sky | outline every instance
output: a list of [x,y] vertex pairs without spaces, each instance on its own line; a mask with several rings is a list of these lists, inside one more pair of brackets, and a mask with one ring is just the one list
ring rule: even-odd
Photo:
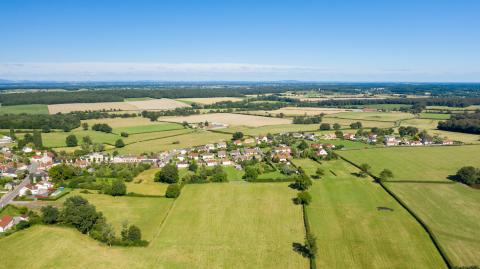
[[470,0],[388,0],[378,1],[364,0],[336,1],[276,0],[235,0],[211,1],[83,0],[14,1],[0,0],[0,79],[25,80],[97,81],[102,80],[172,80],[179,81],[234,80],[257,81],[266,80],[345,81],[381,81],[480,82],[480,1]]

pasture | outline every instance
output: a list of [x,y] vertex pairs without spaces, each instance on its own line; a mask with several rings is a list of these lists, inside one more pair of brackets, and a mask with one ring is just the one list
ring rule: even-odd
[[141,173],[131,182],[126,182],[127,190],[128,193],[133,192],[138,194],[149,195],[156,195],[161,196],[165,195],[165,192],[169,184],[158,183],[160,182],[154,182],[154,178],[155,174],[161,169],[157,168],[152,168]]
[[363,150],[337,151],[341,156],[359,165],[363,163],[369,164],[372,168],[372,172],[377,175],[385,168],[389,169],[393,172],[394,176],[393,180],[436,181],[448,181],[447,177],[456,173],[459,168],[470,165],[480,167],[480,146],[430,146],[428,147],[404,147],[382,148]]
[[257,135],[265,135],[269,133],[276,134],[286,132],[316,132],[319,128],[319,124],[284,124],[280,125],[273,125],[257,127],[238,126],[234,126],[220,130],[223,132],[233,133],[238,131],[242,132],[246,135],[254,136]]
[[394,127],[395,123],[396,122],[388,121],[379,121],[369,120],[349,119],[339,118],[333,117],[337,114],[330,114],[332,115],[327,115],[323,118],[322,123],[328,123],[332,125],[336,123],[340,124],[343,128],[347,127],[348,125],[348,129],[351,123],[357,122],[361,122],[363,128],[371,128],[375,127],[382,128],[389,128]]
[[387,183],[388,188],[404,201],[429,227],[434,234],[452,262],[456,266],[468,266],[480,264],[480,207],[478,206],[480,202],[480,191],[458,183],[453,184],[415,183]]
[[274,114],[278,114],[283,113],[284,115],[291,116],[301,116],[306,115],[310,116],[322,114],[331,114],[349,111],[345,109],[334,108],[330,108],[308,107],[285,107],[279,109],[270,111],[266,111],[266,113]]
[[434,269],[446,267],[440,255],[424,230],[406,211],[377,184],[373,183],[371,178],[360,179],[349,174],[357,169],[341,160],[325,162],[320,166],[326,171],[324,179],[316,180],[310,190],[314,201],[307,208],[311,229],[316,236],[319,248],[316,268],[430,268]]
[[381,121],[394,122],[400,120],[409,119],[414,117],[411,113],[396,112],[345,112],[329,115],[329,117],[348,119],[360,120]]
[[292,250],[292,242],[303,242],[304,232],[301,208],[292,204],[291,199],[296,193],[284,184],[249,184],[228,183],[216,184],[186,185],[181,196],[175,201],[163,223],[161,223],[173,200],[161,198],[113,197],[99,197],[93,194],[85,195],[112,222],[117,223],[123,218],[131,219],[130,223],[141,225],[142,231],[150,243],[148,247],[126,248],[104,246],[71,228],[39,225],[0,240],[0,259],[4,268],[123,268],[281,268],[308,268],[308,260]]
[[448,114],[432,113],[420,113],[419,116],[420,118],[425,119],[445,120],[450,119],[451,115],[452,114]]
[[41,104],[32,104],[30,105],[24,105],[4,106],[0,106],[0,114],[20,114],[24,113],[29,114],[49,114],[47,105]]
[[94,143],[101,143],[113,145],[116,140],[120,138],[120,136],[115,134],[89,130],[83,130],[78,128],[70,132],[57,131],[53,132],[46,133],[42,133],[43,144],[44,146],[57,148],[62,147],[66,147],[66,137],[73,134],[77,137],[78,144],[82,144],[82,138],[86,136],[90,137]]
[[196,103],[204,105],[208,105],[220,102],[230,101],[235,102],[244,100],[244,99],[237,97],[213,97],[209,98],[185,98],[175,99],[182,102],[191,103]]
[[275,118],[241,114],[223,113],[212,113],[210,114],[205,114],[186,116],[161,117],[157,120],[161,121],[174,122],[181,123],[185,121],[189,123],[197,123],[206,121],[211,122],[222,123],[230,125],[242,125],[246,126],[255,127],[270,125],[288,124],[292,123],[290,119]]

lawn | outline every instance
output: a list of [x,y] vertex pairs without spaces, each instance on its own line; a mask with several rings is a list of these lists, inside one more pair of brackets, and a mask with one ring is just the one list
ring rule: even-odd
[[361,142],[348,140],[339,139],[331,140],[320,140],[322,139],[318,140],[318,143],[327,144],[332,144],[336,146],[342,145],[344,146],[342,150],[344,149],[346,150],[355,149],[359,149],[372,148],[377,146]]
[[138,194],[149,195],[164,195],[168,185],[158,182],[154,182],[154,178],[155,174],[161,169],[158,168],[152,168],[141,173],[131,182],[126,182],[127,188],[127,192],[133,192]]
[[301,167],[305,170],[306,174],[310,176],[315,175],[317,168],[320,167],[320,164],[310,159],[293,159],[292,161],[297,167]]
[[24,105],[4,106],[0,106],[0,114],[20,114],[24,113],[29,114],[48,114],[48,106],[43,104],[32,104],[30,105]]
[[390,121],[392,122],[405,119],[413,118],[414,116],[413,115],[409,113],[397,112],[341,112],[343,113],[338,113],[329,115],[328,117],[336,118],[349,119],[363,120],[382,121]]
[[461,184],[433,184],[411,183],[388,183],[387,186],[397,195],[428,225],[455,266],[480,265],[480,191]]
[[[311,229],[316,236],[319,247],[317,262],[317,268],[436,268],[447,268],[440,255],[424,230],[406,211],[377,184],[373,183],[371,178],[361,179],[350,175],[357,170],[343,160],[325,162],[321,165],[326,171],[330,171],[323,179],[315,181],[310,191],[314,200],[307,210]],[[378,207],[384,207],[392,210],[379,210]]]
[[394,175],[393,180],[437,181],[448,181],[447,177],[456,173],[458,169],[464,166],[472,165],[476,167],[480,167],[480,146],[431,146],[429,147],[419,147],[415,148],[411,147],[380,148],[376,149],[343,151],[337,151],[340,155],[357,164],[367,163],[371,166],[374,174],[378,175],[380,171],[386,168],[391,170]]
[[191,129],[176,129],[178,130],[163,131],[159,132],[145,133],[136,134],[132,134],[125,138],[122,138],[126,144],[143,141],[152,140],[168,137],[178,136],[193,132],[195,130]]
[[225,166],[227,167],[223,167],[223,169],[227,174],[227,179],[230,181],[241,181],[243,180],[244,170],[238,170],[233,166]]

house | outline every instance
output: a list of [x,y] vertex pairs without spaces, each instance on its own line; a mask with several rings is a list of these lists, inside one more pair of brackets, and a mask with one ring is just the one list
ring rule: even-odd
[[54,188],[53,187],[53,184],[47,181],[43,181],[34,185],[33,184],[29,184],[24,187],[21,190],[20,188],[19,194],[20,196],[24,196],[27,195],[28,191],[34,196],[44,195],[48,193],[50,189]]
[[286,154],[290,154],[291,152],[291,151],[290,147],[284,145],[280,145],[280,146],[275,148],[274,151],[274,153],[280,154],[278,153]]
[[299,139],[304,137],[304,135],[300,133],[294,133],[293,132],[292,137],[295,138]]
[[13,217],[12,217],[8,215],[4,215],[0,220],[0,232],[5,232],[9,229],[13,227],[14,225]]
[[12,150],[8,147],[4,147],[6,146],[2,147],[0,151],[3,153],[10,153],[11,151]]
[[180,162],[178,163],[177,164],[177,168],[180,168],[178,169],[182,168],[186,168],[190,165],[186,162]]
[[203,160],[205,161],[214,159],[215,155],[214,157],[214,154],[206,153],[207,154],[202,154],[202,160]]
[[213,144],[206,144],[205,147],[206,150],[209,151],[215,150],[215,145]]
[[6,177],[16,178],[18,177],[17,172],[18,171],[17,168],[13,167],[5,167],[1,169],[1,176]]
[[226,151],[218,151],[217,154],[218,158],[225,158],[227,155]]
[[270,141],[269,140],[267,136],[264,136],[262,135],[256,138],[258,144],[262,143],[266,143]]
[[13,190],[16,185],[14,182],[7,182],[6,184],[5,182],[4,189],[9,191]]
[[245,144],[252,145],[250,144],[255,144],[255,140],[252,138],[248,138],[246,139],[245,139],[243,143]]
[[177,159],[182,162],[186,159],[186,156],[184,155],[179,155],[178,154]]
[[275,155],[274,154],[274,159],[278,159],[279,162],[287,162],[289,157],[290,157],[289,155],[280,153]]
[[206,165],[209,167],[216,166],[218,164],[217,161],[212,159],[213,160],[208,160],[206,161]]
[[316,140],[315,135],[316,134],[311,133],[310,134],[306,134],[305,137],[306,140],[314,141]]
[[255,148],[248,148],[244,150],[244,153],[245,155],[251,157],[249,156],[254,156],[258,154],[258,150]]
[[452,145],[455,143],[451,140],[444,140],[443,142],[442,140],[442,145]]
[[108,160],[108,157],[100,153],[96,152],[92,153],[90,153],[90,154],[86,156],[86,160],[91,163],[100,163],[104,162]]
[[332,144],[324,144],[323,147],[329,149],[334,149],[336,146]]
[[423,139],[422,141],[423,145],[429,145],[433,144],[433,141],[428,139]]
[[323,148],[323,145],[321,144],[312,144],[310,145],[312,149],[318,150]]
[[319,156],[327,156],[328,154],[329,153],[325,150],[323,149],[321,149],[317,151],[316,155]]
[[227,143],[225,142],[221,142],[217,143],[217,148],[220,149],[226,149],[227,147]]
[[43,154],[40,152],[38,152],[38,153],[30,158],[30,162],[33,163],[35,163],[41,166],[47,166],[52,165],[53,161],[53,153],[48,152],[44,152]]
[[187,149],[181,149],[177,152],[179,152],[179,154],[184,155],[188,152]]
[[344,139],[347,140],[355,140],[355,134],[349,133],[345,133],[343,136]]
[[367,141],[370,143],[376,143],[377,141],[377,134],[369,134]]
[[11,137],[7,136],[4,136],[0,138],[0,144],[8,144],[13,142],[11,141],[13,141]]
[[33,152],[33,149],[29,147],[25,146],[26,147],[23,147],[22,151],[25,153],[29,153]]
[[385,136],[385,138],[384,142],[386,146],[395,146],[399,144],[399,142],[396,138],[395,136]]
[[192,152],[188,154],[188,158],[190,159],[197,160],[199,159],[199,154],[195,152]]
[[421,146],[424,144],[420,141],[411,141],[410,144],[410,146]]
[[237,140],[233,141],[233,144],[237,146],[239,146],[243,145],[242,141],[240,140]]
[[324,134],[323,137],[323,139],[328,140],[332,140],[337,139],[337,136],[334,134]]
[[227,159],[223,159],[222,158],[221,163],[223,166],[228,166],[233,164],[233,162],[231,160]]
[[232,156],[232,158],[236,158],[235,159],[239,157],[240,155],[241,157],[241,152],[239,150],[235,150],[230,152],[230,156]]

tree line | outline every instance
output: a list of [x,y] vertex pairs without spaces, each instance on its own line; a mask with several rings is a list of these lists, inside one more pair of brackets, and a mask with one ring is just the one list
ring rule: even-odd
[[467,113],[455,115],[452,115],[451,119],[444,121],[439,121],[437,128],[443,130],[459,132],[476,134],[480,134],[480,111],[476,111],[475,113]]

